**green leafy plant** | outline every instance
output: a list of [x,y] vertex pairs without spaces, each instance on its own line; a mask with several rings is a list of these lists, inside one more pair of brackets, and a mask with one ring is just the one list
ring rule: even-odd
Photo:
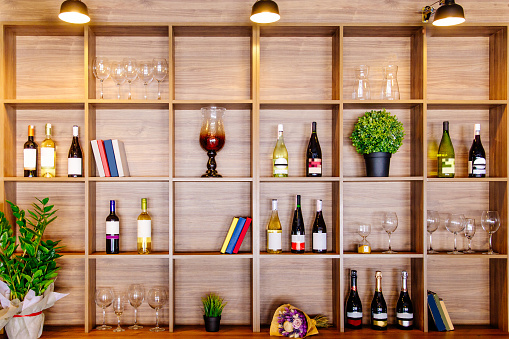
[[380,111],[373,110],[366,112],[363,116],[359,117],[358,121],[355,125],[352,133],[350,137],[353,145],[359,154],[368,154],[376,152],[383,152],[396,153],[401,146],[405,135],[403,125],[395,116],[383,109]]
[[202,298],[203,308],[205,316],[208,317],[217,317],[221,316],[224,307],[226,306],[227,302],[224,302],[223,298],[213,293],[211,293]]
[[[19,228],[19,234],[16,236],[12,227],[7,220],[3,212],[0,212],[0,276],[10,289],[10,298],[22,301],[29,291],[33,290],[37,296],[42,295],[49,285],[54,281],[58,274],[57,271],[61,268],[56,266],[56,259],[63,256],[59,253],[63,247],[57,247],[60,241],[42,240],[46,227],[56,219],[54,205],[48,205],[49,197],[42,200],[35,198],[39,203],[33,203],[34,210],[27,210],[28,214],[12,202],[8,201]],[[20,247],[21,251],[16,250]]]

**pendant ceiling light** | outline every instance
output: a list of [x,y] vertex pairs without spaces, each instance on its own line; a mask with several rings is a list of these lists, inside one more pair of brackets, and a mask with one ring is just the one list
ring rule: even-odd
[[63,21],[71,23],[80,24],[88,23],[90,20],[88,13],[88,8],[84,3],[79,0],[65,0],[61,6],[59,17]]
[[257,23],[272,23],[277,21],[280,19],[279,10],[277,4],[272,0],[257,0],[254,4],[252,8],[252,12],[250,20]]
[[[435,14],[433,24],[435,26],[450,26],[459,24],[464,22],[465,20],[463,8],[460,5],[456,4],[454,0],[439,0],[431,5],[427,6],[422,9],[422,21],[427,24],[432,14]],[[432,6],[437,3],[441,5],[436,11]]]

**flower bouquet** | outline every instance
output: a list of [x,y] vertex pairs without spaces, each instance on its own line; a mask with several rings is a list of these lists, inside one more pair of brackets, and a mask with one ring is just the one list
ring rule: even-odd
[[8,222],[3,212],[0,212],[0,278],[4,281],[0,281],[0,303],[3,308],[0,312],[0,328],[5,327],[9,339],[26,339],[39,338],[42,333],[44,318],[43,310],[49,308],[66,295],[54,292],[54,281],[60,268],[56,266],[56,259],[61,257],[60,251],[63,247],[57,247],[60,241],[42,240],[46,226],[56,219],[54,205],[48,205],[49,198],[45,198],[33,204],[34,210],[27,210],[29,215],[26,217],[25,211],[8,201],[18,227],[18,235],[14,235],[13,227]]
[[316,321],[300,310],[289,304],[283,304],[275,311],[270,328],[270,336],[283,336],[293,338],[304,338],[307,336],[318,334],[318,331],[316,325]]

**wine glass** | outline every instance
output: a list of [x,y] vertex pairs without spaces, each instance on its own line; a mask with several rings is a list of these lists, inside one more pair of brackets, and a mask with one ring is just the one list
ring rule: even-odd
[[143,285],[139,284],[133,284],[128,287],[128,300],[130,304],[134,307],[134,323],[133,325],[128,327],[129,329],[133,329],[135,330],[143,328],[143,326],[137,324],[137,309],[143,302],[145,297],[145,293]]
[[114,61],[111,65],[111,73],[110,75],[112,79],[118,87],[118,99],[122,98],[121,97],[120,87],[126,80],[124,67],[122,63]]
[[128,99],[131,100],[132,98],[131,83],[137,78],[138,74],[138,69],[136,61],[134,58],[124,58],[122,62],[125,72],[125,77],[129,85]]
[[138,76],[141,81],[143,81],[145,91],[144,98],[146,101],[148,97],[147,92],[147,88],[149,83],[153,80],[153,76],[154,68],[152,63],[150,62],[141,62],[138,68]]
[[168,63],[166,59],[162,58],[154,58],[153,61],[153,65],[154,69],[153,76],[158,82],[158,100],[161,100],[161,97],[160,84],[166,77],[168,73]]
[[122,328],[120,324],[121,315],[123,314],[125,307],[125,294],[122,292],[116,292],[114,296],[113,303],[113,309],[117,317],[118,322],[117,323],[117,328],[114,329],[113,332],[122,332],[126,330]]
[[447,223],[446,224],[446,229],[450,232],[454,234],[454,250],[451,252],[446,252],[449,254],[463,254],[463,252],[458,251],[457,248],[457,235],[458,233],[463,231],[465,227],[466,221],[466,220],[463,214],[451,214],[449,219]]
[[489,234],[489,251],[482,254],[499,254],[493,251],[492,242],[492,235],[499,229],[500,225],[500,219],[498,211],[483,211],[481,219],[481,225],[484,230]]
[[147,301],[150,307],[156,310],[156,327],[150,329],[151,332],[157,332],[164,331],[164,328],[159,327],[159,311],[166,302],[167,297],[166,290],[160,287],[156,287],[148,289],[147,297]]
[[358,253],[370,253],[371,251],[370,243],[366,240],[367,236],[371,233],[371,225],[369,224],[360,224],[358,227],[357,232],[362,238],[362,240],[360,244],[359,242],[358,249]]
[[476,230],[475,220],[471,218],[467,218],[466,221],[465,227],[463,232],[465,236],[468,240],[468,249],[462,252],[465,253],[474,253],[476,252],[471,249],[471,244],[473,236],[474,237]]
[[105,320],[106,308],[108,307],[112,304],[114,296],[113,297],[113,292],[111,288],[101,288],[96,291],[95,297],[95,301],[98,306],[102,308],[103,314],[103,321],[101,326],[96,327],[97,330],[104,330],[111,329],[112,327],[105,324]]
[[100,95],[100,99],[104,99],[103,92],[103,83],[110,75],[111,68],[108,59],[103,57],[96,57],[95,59],[94,57],[93,68],[93,73],[96,78],[100,80],[101,88]]
[[225,143],[225,133],[223,119],[225,112],[225,108],[212,106],[213,107],[205,107],[201,109],[203,118],[200,132],[199,141],[202,149],[206,151],[209,158],[208,160],[206,173],[201,176],[203,177],[222,177],[216,170],[217,165],[215,159],[216,154],[222,149]]
[[384,212],[382,218],[382,226],[384,230],[388,233],[389,239],[389,247],[387,251],[382,252],[382,253],[387,254],[398,253],[394,251],[393,251],[391,247],[391,235],[397,228],[398,224],[398,220],[396,212]]
[[430,244],[430,248],[427,253],[430,254],[435,254],[439,252],[432,249],[432,233],[436,231],[439,227],[440,223],[440,216],[438,212],[433,210],[428,210],[427,213],[427,231],[429,234]]

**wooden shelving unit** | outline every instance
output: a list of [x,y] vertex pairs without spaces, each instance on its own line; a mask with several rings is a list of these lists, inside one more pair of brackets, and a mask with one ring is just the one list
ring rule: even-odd
[[[162,324],[177,332],[185,325],[201,325],[200,297],[211,290],[220,293],[229,303],[221,321],[227,325],[247,325],[256,333],[269,322],[276,307],[289,301],[311,314],[322,313],[329,316],[337,330],[344,331],[344,303],[349,287],[349,269],[357,269],[366,322],[374,283],[374,270],[383,270],[383,290],[389,309],[389,322],[394,324],[401,269],[409,270],[416,327],[428,332],[426,290],[432,289],[445,299],[454,325],[473,325],[481,332],[487,324],[504,332],[509,330],[508,241],[508,24],[477,24],[446,28],[409,24],[392,25],[356,24],[278,24],[261,26],[163,23],[97,24],[81,27],[56,24],[1,23],[2,55],[0,141],[0,209],[7,211],[6,198],[26,208],[35,197],[49,197],[59,210],[59,217],[47,232],[48,237],[61,238],[66,251],[56,289],[70,294],[47,312],[48,325],[79,325],[89,333],[101,317],[94,303],[94,291],[97,286],[127,287],[130,283],[168,286],[171,296],[162,313]],[[482,210],[495,209],[501,213],[502,225],[494,237],[494,246],[499,255],[485,256],[479,253],[487,248],[487,236],[480,228],[472,245],[479,254],[459,256],[427,254],[426,210],[462,212],[479,220]],[[363,159],[351,145],[349,136],[357,118],[367,110],[384,108],[398,116],[406,131],[404,145],[392,158],[390,178],[366,178]],[[156,100],[157,83],[149,84],[149,100],[143,100],[143,84],[133,83],[133,100],[116,100],[117,88],[110,79],[104,82],[105,99],[98,99],[99,84],[91,72],[95,55],[117,60],[130,56],[142,60],[165,56],[171,65],[168,78],[161,84],[163,100]],[[314,199],[323,199],[329,254],[290,254],[289,233],[294,194],[302,194],[304,218],[308,230],[314,216]],[[57,179],[23,178],[22,150],[28,123],[36,126],[36,143],[43,141],[43,125],[52,122],[57,149]],[[226,144],[217,157],[220,179],[201,179],[207,159],[197,140],[201,122],[200,108],[214,104],[226,107]],[[89,143],[90,139],[123,139],[132,176],[127,178],[98,178]],[[449,120],[457,162],[456,179],[437,179],[433,154],[439,144],[443,120]],[[489,175],[486,179],[468,179],[466,167],[473,123],[482,123],[481,137],[487,154]],[[238,255],[222,255],[218,252],[233,215],[251,215],[254,220]],[[136,221],[141,197],[147,197],[153,222],[153,255],[136,255]],[[323,178],[305,178],[304,158],[311,122],[316,120],[323,154]],[[121,223],[121,255],[105,255],[103,226],[110,198],[116,200]],[[76,179],[65,177],[67,152],[74,123],[80,126],[85,158],[85,177]],[[282,255],[267,255],[265,233],[272,198],[277,198],[284,234]],[[271,178],[271,157],[278,123],[284,123],[290,170],[290,178]],[[384,63],[396,62],[402,100],[386,101],[377,98]],[[350,96],[357,64],[371,65],[370,81],[373,100],[355,101]],[[396,210],[400,225],[391,240],[398,254],[382,255],[388,239],[376,216],[381,210]],[[355,254],[356,224],[360,222],[372,223],[372,255]],[[433,234],[433,247],[442,252],[452,249],[452,235],[442,228]],[[141,324],[154,323],[153,311],[144,303],[139,312]],[[132,314],[127,311],[124,322],[132,322]],[[122,96],[126,98],[127,85],[123,85]]]

